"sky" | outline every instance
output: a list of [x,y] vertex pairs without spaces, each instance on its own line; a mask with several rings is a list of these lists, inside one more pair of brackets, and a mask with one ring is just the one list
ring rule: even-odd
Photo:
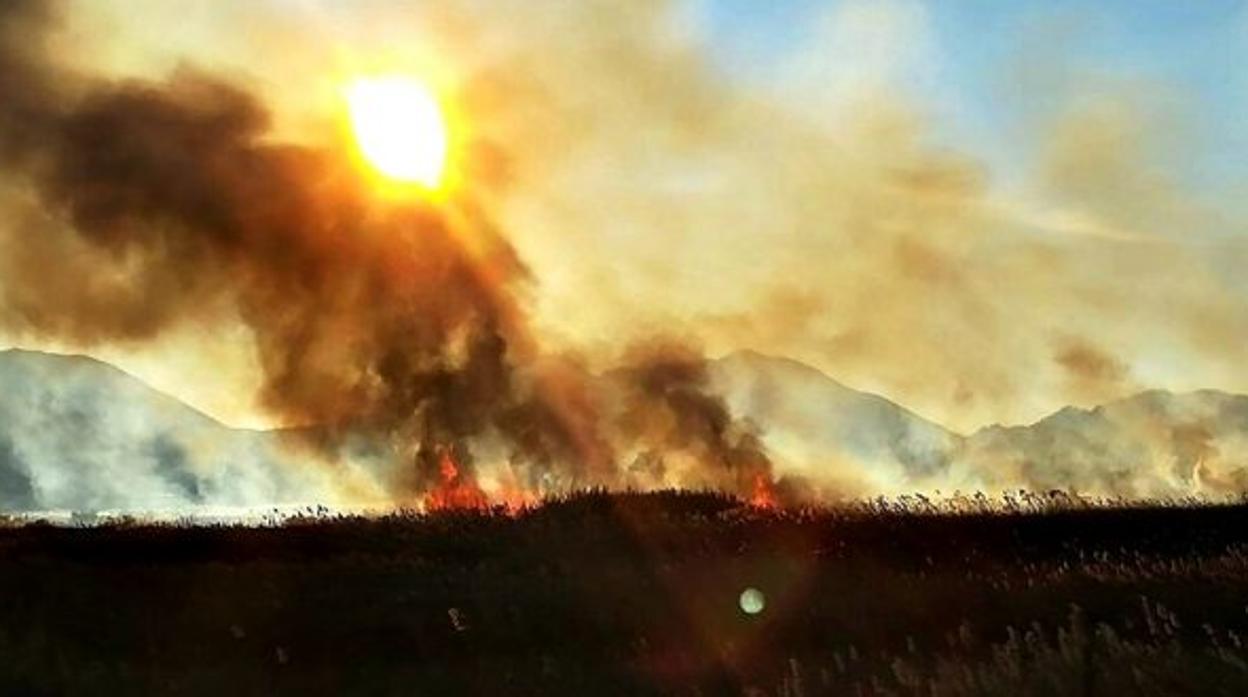
[[1240,67],[1248,39],[1248,4],[1223,0],[1198,3],[1120,0],[1097,2],[1022,0],[959,0],[952,2],[883,2],[875,3],[724,0],[706,3],[704,11],[714,51],[730,73],[768,80],[792,47],[809,41],[811,29],[830,13],[874,5],[881,15],[893,14],[911,17],[910,41],[924,47],[908,57],[895,43],[899,36],[878,35],[886,45],[879,50],[913,64],[899,66],[899,76],[915,91],[923,92],[951,122],[946,127],[969,137],[1001,166],[1009,163],[1011,132],[1020,116],[1018,109],[1035,107],[1012,81],[1007,67],[1022,61],[1037,42],[1055,42],[1057,50],[1044,57],[1065,67],[1130,80],[1152,81],[1174,93],[1167,97],[1191,110],[1185,116],[1205,136],[1200,161],[1188,161],[1193,176],[1233,176],[1245,145],[1241,116],[1246,105],[1246,82]]
[[[1248,390],[1248,370],[1238,350],[1248,338],[1248,295],[1240,269],[1248,258],[1243,197],[1248,184],[1248,81],[1239,68],[1248,56],[1248,5],[1228,2],[901,0],[524,3],[512,0],[215,1],[70,2],[59,46],[69,62],[118,77],[159,79],[187,66],[226,76],[263,96],[273,113],[275,139],[306,141],[333,137],[341,118],[341,86],[355,75],[408,72],[434,84],[463,128],[500,144],[508,159],[507,186],[490,195],[490,210],[533,274],[525,299],[542,342],[604,367],[636,338],[662,333],[698,344],[713,356],[746,349],[796,358],[853,387],[880,393],[965,433],[988,424],[1030,422],[1066,404],[1092,405],[1153,388]],[[215,317],[178,323],[152,341],[66,339],[9,321],[0,331],[5,343],[98,355],[231,424],[261,426],[273,421],[252,399],[261,374],[247,327]]]

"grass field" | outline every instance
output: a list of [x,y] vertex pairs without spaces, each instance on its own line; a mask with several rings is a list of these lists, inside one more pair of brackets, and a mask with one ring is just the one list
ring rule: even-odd
[[[581,494],[520,513],[450,512],[377,518],[302,518],[267,527],[112,524],[96,527],[13,525],[0,529],[0,694],[365,694],[1172,695],[1248,695],[1248,505],[1087,506],[1070,500],[1031,497],[936,506],[918,498],[825,510],[777,511],[749,508],[720,495],[670,492],[655,494]],[[743,612],[738,599],[748,587],[761,592],[766,604],[756,615]]]

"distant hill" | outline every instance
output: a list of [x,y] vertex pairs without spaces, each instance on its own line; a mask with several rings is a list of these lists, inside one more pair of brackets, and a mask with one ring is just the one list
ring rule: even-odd
[[1205,390],[1180,394],[1154,390],[1090,409],[1067,407],[1029,426],[983,428],[968,439],[958,457],[956,476],[990,488],[1025,486],[1036,489],[1075,487],[1082,491],[1136,497],[1217,494],[1248,491],[1248,396]]
[[964,438],[882,397],[852,390],[802,362],[742,351],[718,360],[712,374],[736,413],[757,422],[777,459],[816,479],[823,477],[868,491],[951,490],[1061,489],[1096,495],[1147,497],[1230,494],[1248,491],[1248,396],[1205,390],[1180,394],[1154,390],[1090,409],[1066,407],[1030,425],[990,426]]
[[282,464],[285,457],[272,434],[229,428],[114,367],[92,358],[18,350],[0,351],[0,511],[53,510],[172,509],[190,506],[257,506],[296,500],[318,492],[313,474]]
[[[1248,490],[1248,397],[1209,390],[1182,394],[1154,390],[1092,409],[1065,408],[1029,426],[988,427],[964,438],[880,396],[857,391],[798,361],[741,351],[711,362],[712,387],[722,393],[734,414],[757,424],[781,474],[798,474],[826,490],[852,495],[928,490],[1072,489],[1086,493],[1137,497],[1221,494]],[[283,449],[279,433],[232,429],[108,364],[86,357],[13,350],[0,352],[0,511],[202,510],[337,501],[332,474]]]
[[892,490],[899,482],[912,482],[938,476],[949,468],[951,458],[961,444],[961,437],[885,398],[846,387],[811,366],[792,360],[743,350],[716,360],[711,369],[713,382],[737,416],[750,419],[762,428],[767,445],[780,461],[817,480],[831,470],[859,485],[878,490]]

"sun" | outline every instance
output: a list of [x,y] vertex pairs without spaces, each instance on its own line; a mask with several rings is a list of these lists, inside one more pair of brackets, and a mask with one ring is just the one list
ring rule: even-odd
[[443,177],[448,152],[448,132],[444,114],[432,92],[421,82],[406,76],[384,76],[358,79],[346,86],[345,93],[351,127],[358,147],[365,160],[385,176],[398,181],[419,184],[430,189],[437,188]]

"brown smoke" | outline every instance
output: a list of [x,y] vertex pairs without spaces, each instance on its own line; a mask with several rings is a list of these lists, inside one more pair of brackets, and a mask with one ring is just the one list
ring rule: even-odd
[[1087,341],[1076,338],[1066,338],[1055,346],[1053,358],[1064,370],[1066,379],[1073,397],[1081,401],[1094,403],[1105,400],[1130,383],[1129,368],[1119,359]]
[[0,8],[0,151],[14,184],[29,194],[29,220],[3,239],[1,324],[27,334],[78,343],[145,341],[224,305],[234,308],[254,334],[264,375],[261,403],[332,455],[349,435],[382,443],[405,465],[389,478],[396,496],[432,492],[436,505],[476,505],[485,501],[477,482],[475,445],[492,439],[502,441],[515,485],[532,492],[553,475],[562,485],[621,484],[617,454],[631,449],[662,459],[669,450],[689,457],[679,478],[641,482],[699,484],[772,497],[771,467],[756,435],[734,422],[721,401],[707,393],[704,360],[690,351],[667,349],[633,359],[624,371],[622,422],[607,428],[598,418],[612,399],[572,362],[540,358],[515,294],[529,279],[525,265],[474,201],[471,186],[444,203],[378,201],[342,152],[275,142],[265,106],[242,88],[186,68],[164,81],[110,81],[62,69],[40,49],[51,26],[52,4],[23,0]]
[[644,484],[653,484],[647,478],[656,478],[661,482],[668,475],[670,459],[687,458],[698,465],[692,473],[677,472],[676,481],[689,485],[723,489],[746,495],[759,504],[770,504],[776,499],[771,464],[752,425],[733,420],[724,399],[708,391],[709,377],[706,362],[700,355],[680,344],[657,344],[636,349],[617,375],[624,386],[622,412],[618,420],[623,442],[639,445],[630,473]]

